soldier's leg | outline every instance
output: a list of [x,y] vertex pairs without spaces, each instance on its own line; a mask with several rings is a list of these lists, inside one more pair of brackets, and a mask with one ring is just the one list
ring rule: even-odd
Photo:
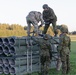
[[49,71],[49,66],[51,61],[50,60],[50,56],[47,55],[46,57],[45,66],[45,75],[48,75]]
[[67,70],[67,68],[66,61],[62,61],[62,74],[65,75]]
[[37,36],[38,34],[38,23],[35,19],[33,23],[34,29],[35,34],[36,33]]
[[68,74],[70,70],[70,66],[69,55],[67,55],[67,61],[66,59],[67,63],[67,74]]
[[45,34],[46,34],[48,29],[50,25],[51,24],[45,24],[44,29],[42,33]]
[[31,25],[29,21],[27,21],[28,26],[27,29],[27,33],[29,37],[30,35]]
[[38,25],[35,25],[34,28],[34,30],[36,34],[37,37],[38,35]]
[[41,75],[44,75],[44,64],[41,64]]
[[44,71],[45,67],[45,58],[42,56],[40,56],[41,68],[41,75],[44,75],[45,69]]
[[45,64],[45,75],[48,75],[49,71],[49,66],[50,62],[46,61]]
[[53,21],[52,24],[54,33],[55,33],[56,27],[56,21]]

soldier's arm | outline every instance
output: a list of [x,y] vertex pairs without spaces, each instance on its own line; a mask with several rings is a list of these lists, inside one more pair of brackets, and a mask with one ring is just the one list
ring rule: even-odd
[[50,9],[50,17],[48,18],[53,19],[54,19],[56,15],[55,14],[53,9]]
[[43,10],[42,17],[45,22],[49,21],[48,20],[46,16],[46,14]]
[[39,43],[39,39],[35,37],[31,37],[33,41],[34,40],[38,45]]
[[71,40],[69,36],[69,45],[68,46],[71,53]]
[[50,41],[48,46],[49,50],[51,50],[51,45]]
[[63,45],[63,37],[60,37],[59,42],[59,44],[57,48],[57,49],[59,53],[62,49]]
[[52,59],[52,51],[51,44],[50,41],[48,47],[49,49],[50,59]]
[[51,47],[51,43],[49,39],[48,42],[46,44],[49,50],[53,49]]
[[43,21],[42,15],[40,16],[41,24],[40,23],[41,27],[44,23],[44,19]]

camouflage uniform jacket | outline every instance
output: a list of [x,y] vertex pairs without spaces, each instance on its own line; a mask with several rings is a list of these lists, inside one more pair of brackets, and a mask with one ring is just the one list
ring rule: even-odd
[[52,8],[48,7],[48,10],[45,11],[44,9],[43,14],[43,18],[45,22],[47,22],[51,20],[52,21],[57,21],[57,18]]
[[40,55],[43,56],[49,56],[51,59],[52,55],[51,50],[51,45],[49,40],[39,39],[34,39],[38,44],[40,48]]
[[33,11],[29,12],[30,13],[26,16],[26,20],[32,22],[33,23],[34,22],[39,23],[39,21],[41,21],[41,25],[45,24],[44,23],[44,19],[43,21],[42,14],[40,12],[34,11]]
[[65,34],[61,34],[60,37],[60,43],[58,49],[60,53],[61,56],[65,55],[63,54],[69,55],[70,50],[70,46],[71,42],[70,37],[68,36],[64,33]]

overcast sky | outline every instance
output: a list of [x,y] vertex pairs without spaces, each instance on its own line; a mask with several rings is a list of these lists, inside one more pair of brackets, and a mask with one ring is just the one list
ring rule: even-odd
[[23,26],[27,25],[26,22],[26,17],[29,12],[35,10],[33,11],[38,11],[42,12],[43,11],[42,6],[44,4],[48,4],[50,8],[51,7],[52,8],[57,16],[58,19],[57,24],[58,25],[64,24],[68,26],[70,32],[71,31],[76,31],[76,0],[0,0],[0,23],[16,24],[19,24]]

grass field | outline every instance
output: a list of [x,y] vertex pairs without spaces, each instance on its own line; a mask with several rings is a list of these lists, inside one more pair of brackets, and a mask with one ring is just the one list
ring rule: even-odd
[[76,35],[70,35],[71,41],[76,41]]
[[[71,44],[71,48],[70,59],[71,69],[69,74],[66,75],[76,75],[76,41],[72,41]],[[49,71],[49,75],[61,75],[61,71],[59,72],[56,71],[56,69],[52,69]],[[38,73],[34,73],[31,75],[38,75]]]

